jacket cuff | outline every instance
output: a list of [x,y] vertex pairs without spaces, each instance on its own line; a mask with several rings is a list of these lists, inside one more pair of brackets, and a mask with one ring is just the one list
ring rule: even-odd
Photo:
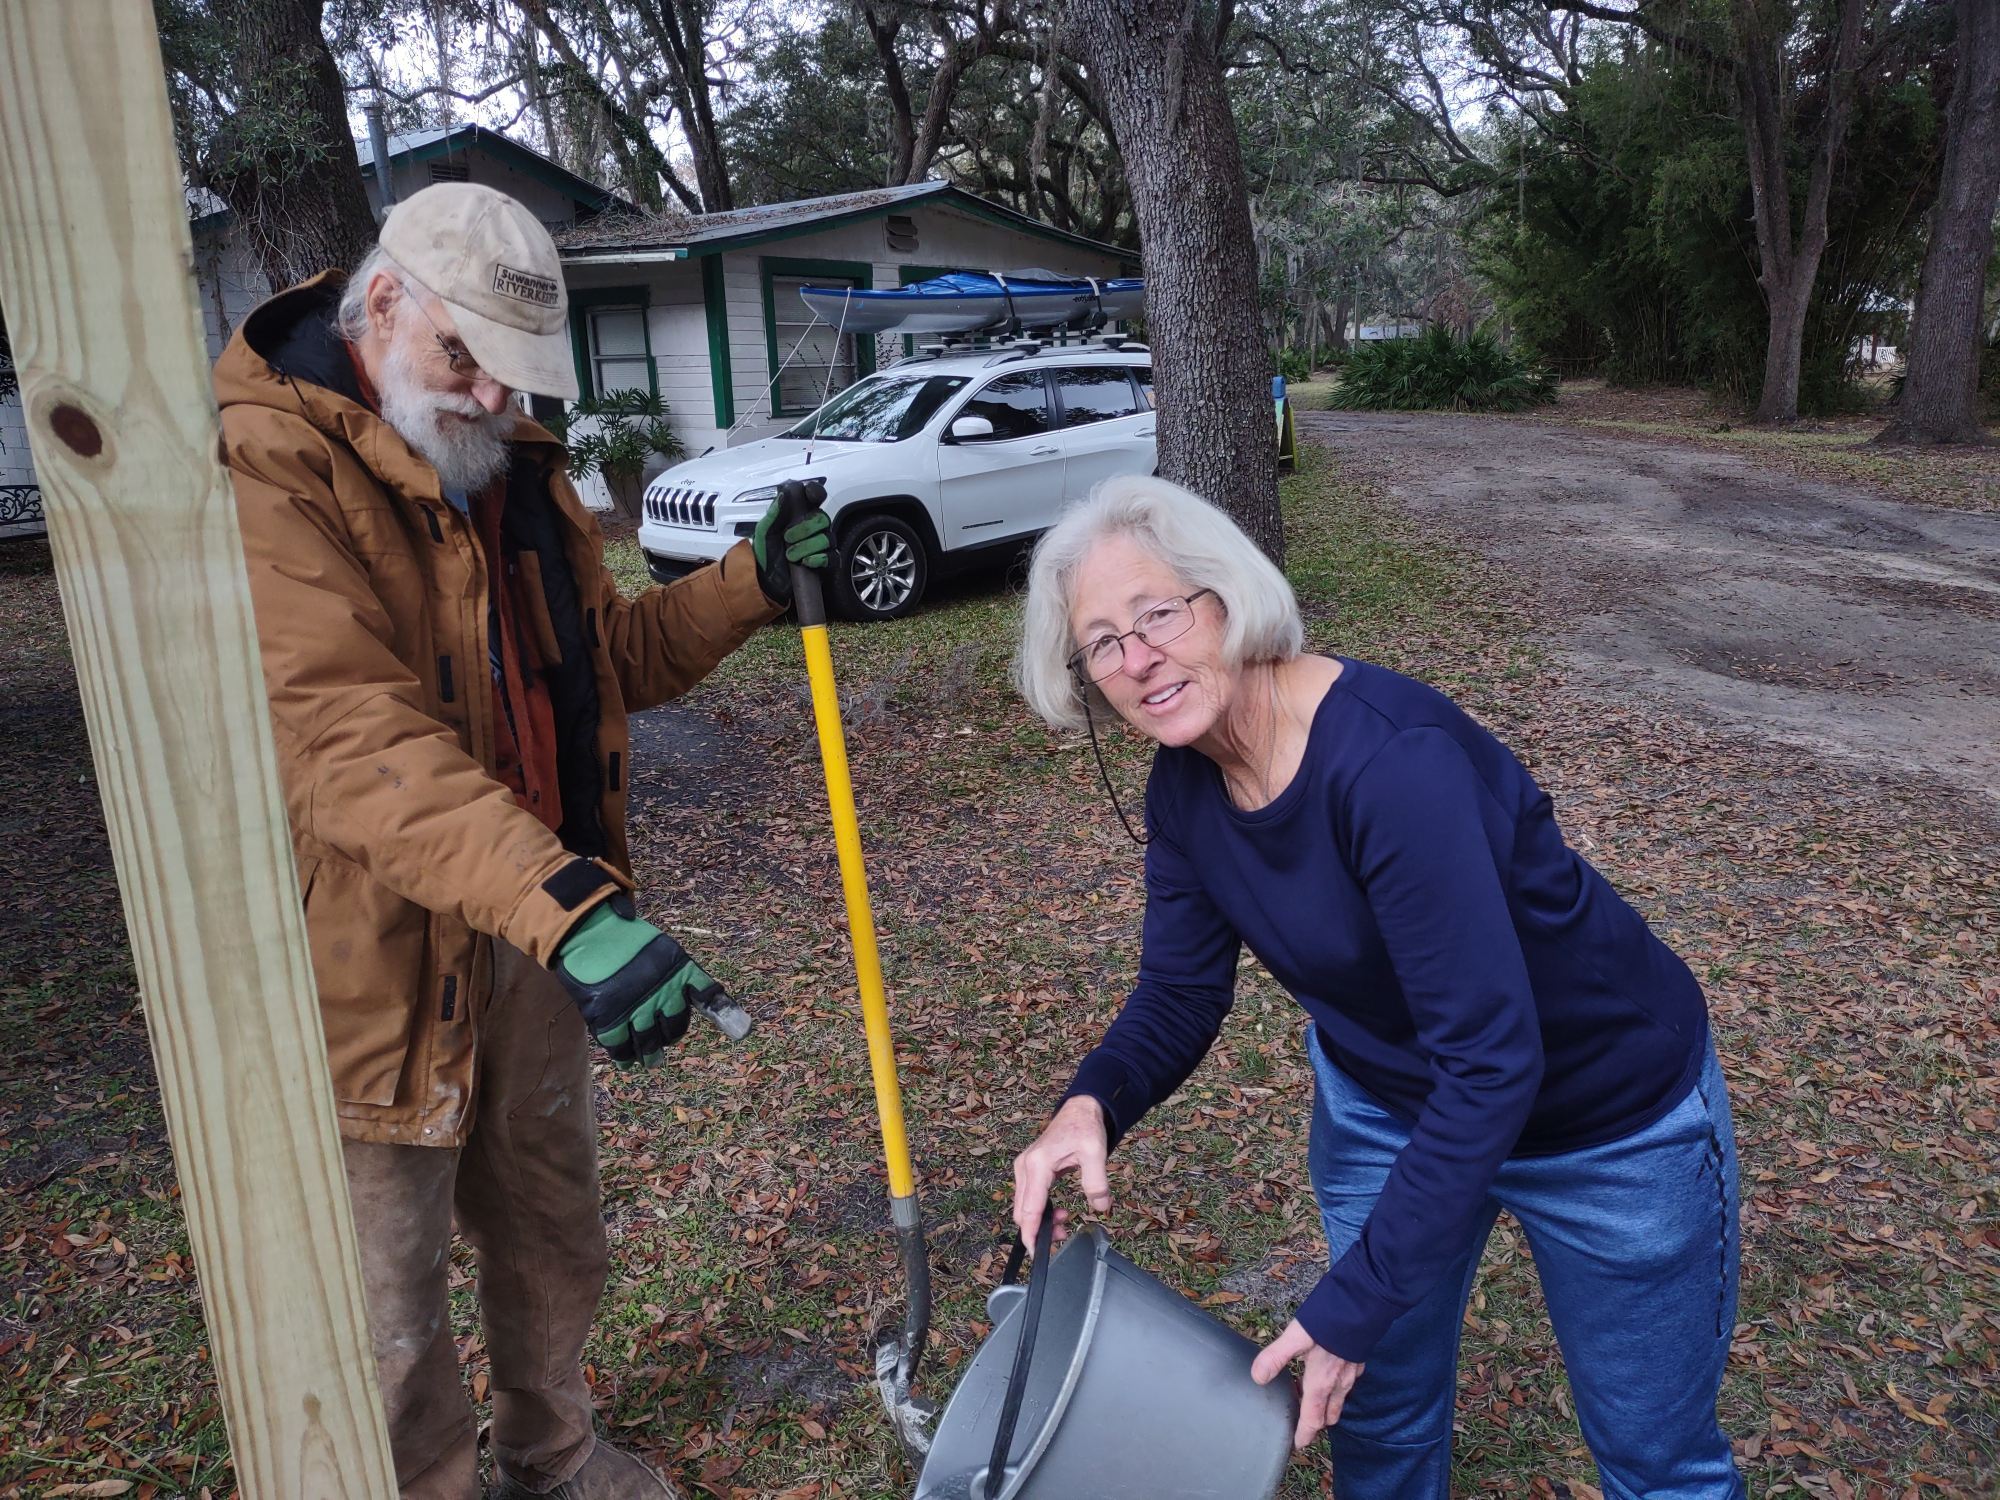
[[566,854],[536,874],[503,923],[499,936],[546,968],[552,965],[559,948],[573,930],[597,906],[619,892],[635,890],[632,882],[608,863]]
[[1365,1363],[1399,1313],[1396,1309],[1374,1298],[1358,1298],[1351,1289],[1342,1285],[1339,1265],[1323,1275],[1294,1315],[1317,1345],[1352,1363]]
[[790,605],[772,601],[764,591],[759,575],[751,542],[747,538],[735,544],[719,561],[713,571],[720,600],[729,618],[741,626],[753,628],[778,618]]
[[1148,1104],[1143,1092],[1134,1086],[1130,1073],[1122,1062],[1099,1049],[1086,1056],[1058,1104],[1058,1109],[1071,1098],[1082,1096],[1093,1098],[1104,1112],[1107,1132],[1107,1151],[1114,1149],[1123,1136],[1144,1114]]

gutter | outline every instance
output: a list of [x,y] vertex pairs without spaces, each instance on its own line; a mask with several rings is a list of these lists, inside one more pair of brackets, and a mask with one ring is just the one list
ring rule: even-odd
[[678,262],[689,258],[689,248],[681,246],[630,250],[605,247],[560,251],[560,260],[572,264],[653,264]]

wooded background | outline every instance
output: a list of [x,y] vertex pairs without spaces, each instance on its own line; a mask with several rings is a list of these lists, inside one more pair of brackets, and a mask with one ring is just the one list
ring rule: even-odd
[[1279,551],[1274,489],[1244,457],[1264,445],[1255,390],[1274,368],[1297,376],[1340,358],[1359,323],[1402,320],[1493,335],[1565,374],[1707,386],[1770,423],[1850,408],[1863,399],[1862,339],[1912,352],[1885,440],[1980,441],[1986,390],[2000,380],[1991,251],[2000,169],[2000,29],[1991,0],[745,0],[161,0],[158,13],[190,193],[236,210],[277,284],[353,259],[372,234],[351,139],[361,105],[384,101],[393,131],[474,120],[503,130],[652,211],[682,215],[942,176],[1062,227],[1142,249],[1153,283],[1152,338],[1161,372],[1163,471],[1213,494]]

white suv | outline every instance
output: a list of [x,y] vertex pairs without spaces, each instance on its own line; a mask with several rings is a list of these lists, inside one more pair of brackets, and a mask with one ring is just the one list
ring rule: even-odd
[[646,488],[639,539],[653,577],[665,582],[721,557],[735,541],[750,534],[783,479],[823,477],[840,550],[831,589],[834,605],[850,619],[896,618],[916,606],[934,579],[980,560],[999,560],[1051,526],[1065,506],[1116,474],[1155,472],[1157,464],[1150,356],[1143,345],[1107,341],[1082,345],[959,351],[907,359],[862,380],[784,433],[736,447],[716,450],[663,472]]

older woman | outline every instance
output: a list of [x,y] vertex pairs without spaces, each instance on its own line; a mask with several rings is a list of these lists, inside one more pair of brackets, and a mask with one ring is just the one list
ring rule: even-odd
[[1594,868],[1565,844],[1545,794],[1506,747],[1435,689],[1374,664],[1302,653],[1302,625],[1287,581],[1230,520],[1198,497],[1156,478],[1114,479],[1047,533],[1034,555],[1016,677],[1029,703],[1055,726],[1080,728],[1095,703],[1158,743],[1145,802],[1147,899],[1138,982],[1048,1126],[1015,1163],[1015,1221],[1031,1243],[1057,1176],[1073,1170],[1093,1211],[1109,1210],[1106,1153],[1192,1073],[1230,1010],[1239,951],[1245,944],[1304,1007],[1315,1087],[1308,1161],[1333,1263],[1253,1369],[1265,1383],[1304,1356],[1299,1446],[1328,1426],[1342,1500],[1447,1496],[1458,1334],[1476,1266],[1497,1212],[1506,1208],[1526,1232],[1605,1494],[1709,1500],[1745,1494],[1714,1411],[1734,1322],[1738,1251],[1736,1167],[1728,1104],[1697,980]]

